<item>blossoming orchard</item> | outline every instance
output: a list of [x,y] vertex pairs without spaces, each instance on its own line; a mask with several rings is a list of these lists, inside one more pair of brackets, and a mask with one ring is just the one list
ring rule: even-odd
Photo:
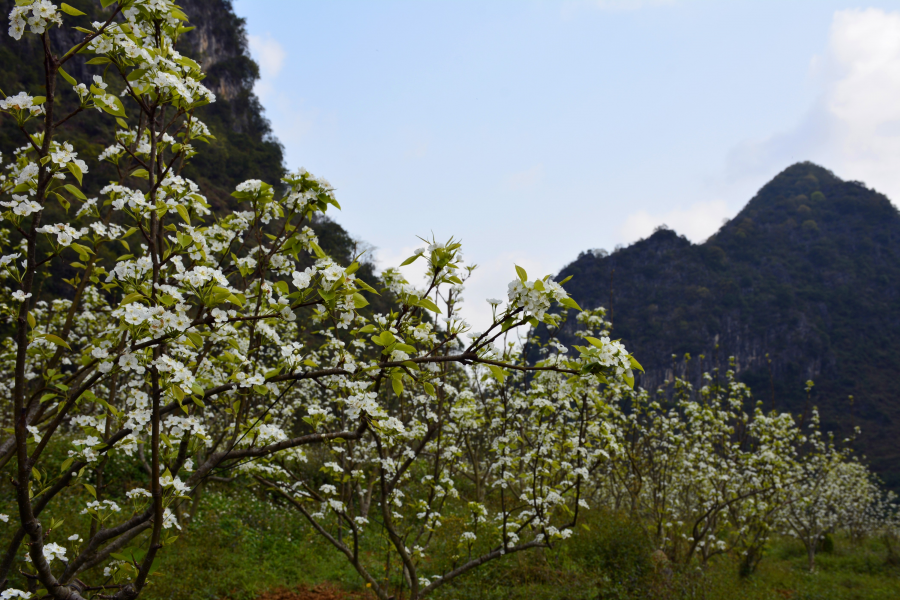
[[[0,439],[3,494],[14,495],[15,513],[0,515],[11,542],[0,550],[1,598],[137,598],[155,579],[154,561],[190,526],[190,511],[211,481],[253,487],[285,510],[297,511],[383,600],[400,584],[414,600],[490,561],[530,549],[550,547],[573,535],[582,512],[601,506],[623,507],[644,519],[657,545],[673,561],[708,560],[719,552],[740,551],[752,571],[770,534],[794,534],[809,548],[811,569],[818,539],[839,527],[854,527],[855,535],[894,530],[893,501],[851,453],[819,433],[814,413],[804,422],[748,405],[748,391],[728,373],[696,392],[682,380],[672,402],[632,388],[639,363],[611,335],[602,309],[583,311],[550,276],[532,279],[518,266],[505,299],[482,304],[492,317],[488,330],[474,333],[458,313],[469,267],[456,240],[431,240],[404,263],[425,262],[427,278],[409,283],[396,268],[386,270],[377,289],[356,276],[362,256],[344,265],[321,249],[313,226],[328,210],[341,209],[330,182],[300,169],[279,181],[248,180],[236,187],[227,210],[212,211],[201,187],[181,174],[211,134],[199,117],[214,97],[197,62],[175,50],[177,40],[190,32],[186,16],[170,0],[102,0],[106,20],[90,23],[78,9],[45,1],[18,0],[8,19],[12,39],[37,36],[44,51],[45,94],[3,89],[0,111],[21,133],[21,147],[5,163],[0,188],[3,216],[0,300],[7,332],[0,359],[4,433]],[[100,158],[118,177],[96,182],[97,197],[88,197],[89,167],[65,138],[65,124],[98,110],[116,126]],[[132,463],[148,484],[114,496],[104,487],[105,466],[114,458]],[[567,348],[552,336],[566,319],[576,319],[584,345]],[[103,69],[89,81],[77,81],[65,68],[77,54]],[[73,47],[54,48],[49,29],[71,26],[79,38]],[[397,575],[387,580],[365,554],[376,547]],[[427,557],[434,547],[455,547],[451,562],[438,568]],[[376,295],[388,298],[391,309],[376,313],[369,304]],[[55,518],[59,506],[77,504],[76,518]],[[550,334],[522,345],[540,327]]]

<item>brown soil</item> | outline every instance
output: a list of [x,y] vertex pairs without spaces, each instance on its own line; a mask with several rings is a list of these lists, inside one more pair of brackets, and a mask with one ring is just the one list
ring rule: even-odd
[[264,593],[256,600],[362,600],[367,597],[363,594],[348,592],[328,583],[323,583],[312,588],[298,587],[293,589],[277,588]]

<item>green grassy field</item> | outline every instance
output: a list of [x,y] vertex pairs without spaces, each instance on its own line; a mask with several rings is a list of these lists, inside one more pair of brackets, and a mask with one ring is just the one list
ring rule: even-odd
[[[818,554],[816,573],[806,572],[806,552],[798,541],[776,538],[755,575],[745,579],[738,578],[736,559],[724,556],[701,569],[696,566],[681,570],[653,563],[652,552],[639,527],[613,515],[593,514],[587,523],[590,529],[551,550],[516,555],[489,564],[437,592],[434,598],[483,600],[544,598],[551,599],[642,598],[679,599],[765,599],[830,600],[873,599],[894,600],[900,597],[900,567],[889,564],[886,546],[877,538],[855,545],[838,535],[832,552]],[[161,575],[147,597],[160,599],[205,598],[253,599],[265,590],[277,587],[311,586],[327,581],[349,591],[366,592],[363,582],[344,559],[306,525],[296,513],[275,508],[255,498],[250,492],[209,494],[205,508],[188,533],[161,558]]]
[[[888,550],[881,540],[871,539],[856,545],[840,535],[835,538],[834,551],[818,554],[816,573],[805,572],[806,554],[799,542],[783,538],[774,540],[756,574],[741,580],[734,557],[720,557],[702,569],[696,565],[680,569],[654,562],[652,551],[639,526],[615,515],[594,512],[578,535],[550,550],[519,554],[491,563],[438,590],[432,598],[450,600],[551,599],[695,599],[894,600],[900,597],[900,567],[888,560]],[[362,597],[374,597],[348,563],[307,525],[299,514],[261,500],[250,490],[221,486],[207,492],[194,521],[158,559],[158,574],[142,597],[151,600],[211,599],[254,600],[269,589],[309,587],[325,582]],[[53,511],[52,516],[66,519],[65,533],[77,532],[85,518],[77,514],[78,503],[69,503]],[[0,510],[9,514],[15,510],[7,496]],[[384,562],[374,551],[367,558],[371,566]],[[441,561],[443,548],[431,550],[435,561]],[[103,575],[95,572],[83,578],[94,582]],[[5,524],[3,539],[12,534],[12,524]],[[22,585],[17,575],[11,583]]]

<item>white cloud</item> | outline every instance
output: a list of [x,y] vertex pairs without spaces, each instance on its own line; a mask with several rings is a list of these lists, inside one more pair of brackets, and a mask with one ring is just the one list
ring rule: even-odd
[[731,180],[774,173],[798,160],[811,160],[833,170],[843,178],[863,181],[897,201],[900,200],[900,171],[896,167],[900,159],[900,19],[900,13],[871,9],[838,11],[834,13],[826,53],[811,60],[811,72],[823,87],[820,97],[793,129],[758,140],[745,141],[736,147],[729,157],[728,172]]
[[275,88],[274,81],[282,70],[287,54],[281,44],[270,35],[269,33],[264,36],[249,35],[248,39],[250,50],[253,57],[260,66],[260,77],[254,88],[255,93],[262,99],[273,94]]
[[641,210],[628,216],[619,231],[620,239],[624,242],[630,242],[650,236],[658,226],[665,225],[696,243],[700,243],[718,230],[724,219],[728,218],[731,212],[724,200],[714,200],[707,202],[699,202],[685,208],[676,208],[660,214],[652,214],[645,210]]

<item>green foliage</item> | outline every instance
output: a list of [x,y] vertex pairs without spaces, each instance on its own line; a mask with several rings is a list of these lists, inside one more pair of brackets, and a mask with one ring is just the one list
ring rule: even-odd
[[625,514],[599,512],[586,521],[581,532],[568,543],[567,551],[572,557],[575,565],[594,579],[594,584],[605,598],[624,598],[639,591],[653,572],[655,567],[653,548],[642,524],[629,519]]

